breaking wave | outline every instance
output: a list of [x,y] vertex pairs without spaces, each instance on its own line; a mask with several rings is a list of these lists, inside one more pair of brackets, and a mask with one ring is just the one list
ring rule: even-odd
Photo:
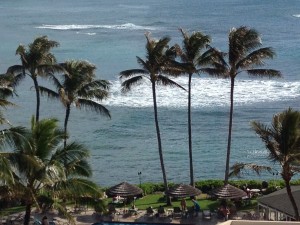
[[77,30],[96,29],[106,29],[125,30],[155,30],[155,28],[154,27],[146,26],[142,26],[136,25],[132,23],[124,23],[126,24],[107,25],[82,25],[78,24],[60,25],[54,25],[44,24],[40,26],[38,26],[35,28],[42,29],[62,30],[74,30],[79,31]]
[[[234,101],[235,105],[248,105],[256,103],[270,102],[291,100],[300,97],[300,81],[292,82],[281,80],[242,80],[237,79],[235,83],[234,96]],[[227,106],[229,105],[230,81],[226,79],[204,78],[193,78],[192,85],[192,107],[195,108],[206,107]],[[102,103],[112,106],[141,107],[152,107],[153,105],[151,86],[150,82],[144,82],[137,86],[133,87],[131,91],[125,94],[121,93],[121,82],[117,80],[112,82],[111,93],[110,98]],[[187,103],[187,92],[177,88],[165,87],[157,86],[157,102],[159,107],[168,107],[179,108],[186,107]],[[172,79],[187,89],[187,77]]]

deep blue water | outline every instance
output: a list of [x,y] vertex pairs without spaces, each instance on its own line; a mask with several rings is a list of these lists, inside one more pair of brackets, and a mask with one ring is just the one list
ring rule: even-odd
[[[296,0],[285,1],[281,0],[252,0],[248,1],[236,0],[201,0],[177,1],[101,0],[59,0],[43,1],[33,0],[21,1],[1,0],[0,5],[1,42],[0,53],[0,68],[3,73],[8,66],[20,63],[15,54],[16,47],[21,43],[26,45],[39,35],[46,35],[51,39],[58,41],[61,46],[53,51],[60,62],[69,59],[85,59],[97,65],[97,77],[109,80],[112,84],[111,97],[104,103],[111,111],[112,119],[108,120],[92,112],[86,112],[72,109],[69,126],[71,136],[87,145],[91,150],[91,161],[94,172],[93,180],[106,187],[123,181],[139,183],[138,172],[142,172],[142,182],[162,181],[155,131],[150,86],[146,83],[126,95],[120,94],[120,83],[117,77],[120,71],[138,67],[136,56],[145,57],[145,32],[150,31],[153,37],[158,38],[168,34],[172,39],[172,43],[181,43],[181,37],[178,28],[180,27],[190,32],[202,30],[213,38],[213,45],[226,52],[228,31],[232,28],[243,25],[253,27],[261,33],[263,45],[273,47],[277,54],[274,60],[266,62],[267,66],[281,71],[285,77],[276,80],[254,79],[241,75],[236,83],[235,102],[231,163],[238,162],[254,162],[266,164],[266,152],[262,143],[250,128],[250,120],[257,120],[268,123],[274,114],[291,107],[299,110],[300,82],[299,76],[300,66],[300,2]],[[224,176],[229,104],[229,80],[211,78],[204,76],[193,78],[193,110],[192,114],[193,126],[194,169],[196,179],[220,178]],[[168,180],[175,182],[188,182],[188,159],[186,93],[175,89],[160,88],[158,92],[159,116],[163,148]],[[19,107],[7,111],[6,114],[12,124],[29,126],[30,117],[35,112],[35,100],[34,91],[30,89],[32,82],[28,79],[17,89],[19,97],[12,99]],[[64,109],[60,103],[43,99],[41,109],[41,117],[57,117],[62,121],[64,117]],[[187,79],[183,77],[175,80],[183,85],[187,86]],[[243,178],[257,178],[250,173]],[[274,179],[266,175],[260,179]]]

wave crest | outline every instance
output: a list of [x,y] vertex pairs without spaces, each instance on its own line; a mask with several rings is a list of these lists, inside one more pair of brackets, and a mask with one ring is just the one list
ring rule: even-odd
[[[237,105],[248,105],[256,103],[282,101],[291,100],[300,97],[300,81],[294,82],[271,80],[247,80],[237,79],[235,83],[234,104]],[[230,81],[226,79],[208,78],[193,78],[192,85],[192,107],[195,108],[205,107],[228,106],[230,103],[229,99],[230,91]],[[121,93],[121,81],[113,81],[112,84],[110,97],[102,103],[112,106],[141,107],[153,107],[153,102],[152,97],[151,84],[146,81],[138,86],[133,87],[131,91],[125,94]],[[176,88],[157,86],[157,102],[159,107],[182,108],[187,106],[187,92],[183,90]],[[180,78],[172,79],[187,89],[187,77],[182,77]]]
[[142,26],[136,25],[132,23],[124,23],[126,24],[108,25],[82,25],[78,24],[60,25],[56,25],[44,24],[40,26],[38,26],[35,28],[42,29],[62,30],[74,30],[79,31],[77,30],[94,29],[106,29],[125,30],[155,30],[155,28],[154,27],[146,26]]

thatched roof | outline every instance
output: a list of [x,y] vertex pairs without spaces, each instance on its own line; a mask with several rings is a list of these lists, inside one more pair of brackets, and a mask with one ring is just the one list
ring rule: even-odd
[[244,191],[229,184],[227,184],[223,186],[212,191],[212,194],[216,196],[217,198],[222,199],[232,199],[241,198],[247,196],[247,193]]
[[122,183],[116,185],[110,188],[106,191],[106,194],[109,196],[113,196],[128,197],[132,197],[140,195],[143,193],[143,190],[138,187],[133,185],[126,182],[122,182]]
[[168,194],[170,196],[180,198],[195,196],[196,196],[202,193],[201,192],[200,190],[190,185],[184,184],[179,184],[169,189]]

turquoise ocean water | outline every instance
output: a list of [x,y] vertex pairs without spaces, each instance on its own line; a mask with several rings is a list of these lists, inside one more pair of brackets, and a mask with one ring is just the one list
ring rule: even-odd
[[[251,120],[259,120],[266,123],[271,121],[272,115],[291,107],[300,110],[300,2],[296,0],[249,0],[191,0],[187,1],[155,0],[51,0],[47,1],[33,0],[16,1],[0,0],[0,7],[0,68],[3,73],[8,66],[19,63],[19,59],[15,56],[15,50],[20,43],[27,44],[40,35],[46,35],[60,43],[60,47],[53,50],[59,62],[69,59],[85,59],[97,65],[97,76],[108,80],[112,83],[111,96],[104,104],[111,110],[112,119],[108,120],[91,112],[79,111],[72,108],[69,126],[72,138],[80,141],[91,149],[91,162],[94,174],[92,179],[102,186],[108,186],[124,181],[139,184],[138,172],[142,172],[141,178],[142,182],[162,182],[153,117],[151,92],[149,84],[145,83],[126,95],[120,94],[120,83],[117,76],[120,71],[138,67],[135,56],[145,57],[145,32],[150,31],[153,37],[158,38],[168,34],[172,39],[172,43],[181,43],[181,37],[178,28],[180,27],[190,32],[200,30],[212,36],[213,41],[212,45],[224,51],[227,51],[227,35],[231,28],[243,25],[253,27],[261,33],[264,46],[272,46],[278,55],[275,59],[267,62],[268,66],[282,71],[284,78],[275,80],[261,79],[253,79],[243,75],[236,81],[235,104],[231,162],[253,162],[274,165],[266,161],[266,152],[262,143],[250,128],[249,124]],[[229,106],[229,80],[211,78],[203,75],[193,79],[193,135],[194,167],[196,180],[211,178],[223,178],[224,174]],[[159,116],[163,148],[168,180],[174,182],[189,182],[187,130],[187,93],[172,88],[159,88],[158,94]],[[19,96],[12,99],[19,107],[5,111],[7,116],[14,125],[29,126],[30,117],[35,111],[35,96],[31,86],[31,80],[27,80],[18,87]],[[47,101],[44,97],[41,107],[41,117],[56,117],[63,121],[64,109],[59,102]],[[187,77],[176,78],[181,85],[187,86]],[[259,179],[272,179],[277,178],[267,174]],[[244,178],[258,178],[252,174],[245,174]]]

